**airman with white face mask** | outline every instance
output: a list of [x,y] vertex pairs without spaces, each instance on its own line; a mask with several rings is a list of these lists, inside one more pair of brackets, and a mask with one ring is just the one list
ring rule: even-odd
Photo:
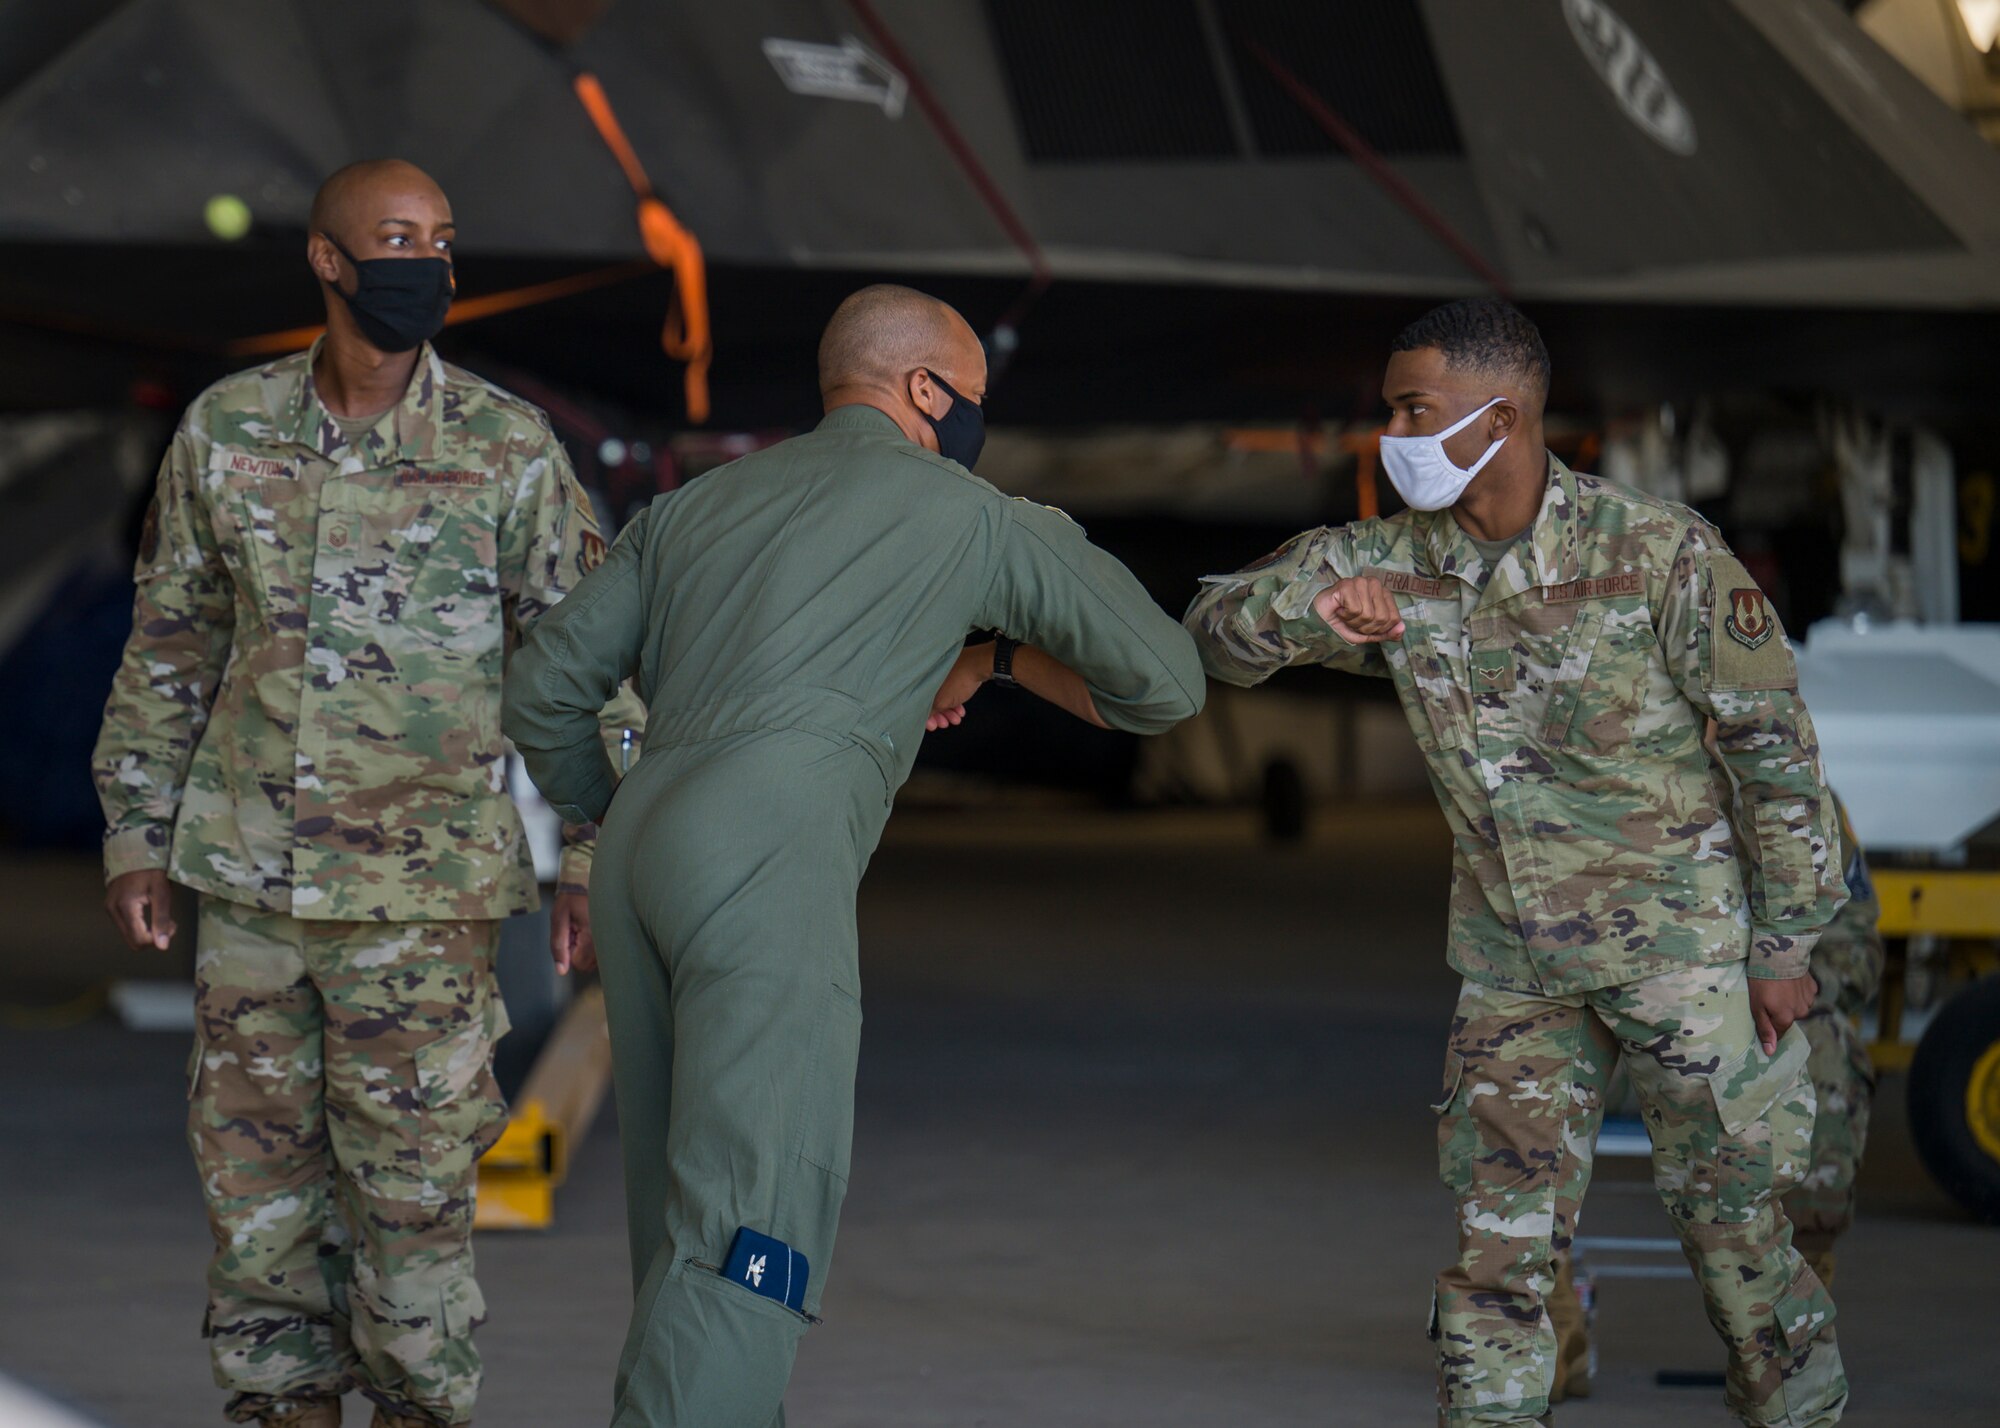
[[[1550,368],[1538,331],[1508,304],[1483,299],[1440,307],[1401,334],[1387,368],[1383,466],[1411,510],[1301,535],[1260,564],[1209,580],[1186,616],[1211,677],[1249,686],[1288,665],[1314,663],[1392,680],[1455,836],[1448,961],[1464,977],[1436,1100],[1441,1174],[1457,1201],[1459,1258],[1436,1279],[1430,1331],[1437,1347],[1440,1421],[1452,1427],[1546,1422],[1557,1346],[1545,1308],[1554,1260],[1574,1236],[1611,1067],[1622,1053],[1652,1132],[1655,1181],[1728,1354],[1728,1405],[1744,1423],[1812,1428],[1838,1421],[1847,1396],[1827,1290],[1797,1251],[1779,1199],[1807,1167],[1815,1098],[1800,1019],[1812,1008],[1811,949],[1846,897],[1839,828],[1787,641],[1764,595],[1710,524],[1693,511],[1569,469],[1545,449],[1541,421]],[[1718,729],[1713,755],[1702,741],[1708,718]]]

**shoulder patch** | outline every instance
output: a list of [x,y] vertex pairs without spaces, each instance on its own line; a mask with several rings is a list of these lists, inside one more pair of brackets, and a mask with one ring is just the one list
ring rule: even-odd
[[1736,557],[1724,552],[1709,552],[1702,555],[1708,634],[1704,687],[1711,691],[1748,691],[1797,688],[1796,662],[1768,598]]

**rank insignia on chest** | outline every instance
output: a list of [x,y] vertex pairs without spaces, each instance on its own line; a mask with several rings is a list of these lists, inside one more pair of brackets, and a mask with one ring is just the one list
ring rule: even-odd
[[1730,594],[1730,611],[1725,621],[1725,628],[1732,638],[1748,649],[1756,649],[1768,641],[1777,627],[1763,592],[1755,587],[1731,589]]

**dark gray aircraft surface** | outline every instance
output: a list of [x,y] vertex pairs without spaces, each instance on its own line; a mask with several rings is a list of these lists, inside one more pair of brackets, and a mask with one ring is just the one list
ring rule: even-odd
[[1017,326],[1020,346],[995,411],[1016,422],[1347,414],[1367,408],[1386,337],[1431,300],[1472,291],[1506,291],[1541,318],[1561,356],[1558,401],[1589,411],[1737,386],[1833,392],[1949,426],[1979,411],[1986,395],[1972,362],[2000,333],[2000,157],[1825,0],[911,0],[425,0],[123,0],[31,0],[0,12],[0,405],[15,408],[117,401],[138,371],[185,385],[248,360],[244,339],[312,322],[318,298],[299,268],[306,204],[321,175],[352,158],[396,152],[429,168],[451,194],[461,226],[461,295],[469,299],[565,279],[599,287],[459,327],[457,348],[643,409],[678,410],[681,377],[657,340],[677,284],[645,262],[629,175],[577,96],[577,75],[594,76],[649,183],[705,249],[713,314],[715,423],[728,428],[792,423],[811,415],[808,352],[830,305],[859,279],[895,276],[952,297],[980,327]]

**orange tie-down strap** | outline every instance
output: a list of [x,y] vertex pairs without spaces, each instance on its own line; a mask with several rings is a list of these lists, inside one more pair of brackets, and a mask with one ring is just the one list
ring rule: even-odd
[[707,376],[713,354],[703,252],[698,241],[657,196],[598,79],[587,71],[578,73],[573,82],[574,90],[598,133],[619,164],[638,199],[637,216],[642,242],[651,261],[675,274],[677,300],[663,324],[661,344],[668,356],[686,363],[686,405],[691,422],[705,423],[710,409]]

